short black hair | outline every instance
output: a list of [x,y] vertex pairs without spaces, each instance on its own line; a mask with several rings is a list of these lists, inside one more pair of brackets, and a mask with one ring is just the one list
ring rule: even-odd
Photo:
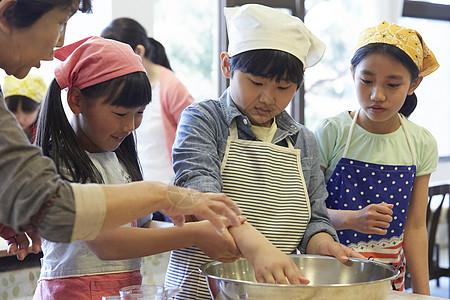
[[298,88],[303,82],[304,75],[303,68],[303,63],[296,57],[289,53],[283,51],[271,49],[260,49],[256,50],[251,50],[231,56],[229,60],[231,76],[233,76],[234,71],[238,70],[244,73],[249,73],[255,76],[260,76],[264,78],[274,79],[278,81],[284,80],[296,83]]
[[5,97],[5,101],[9,110],[14,113],[16,113],[20,104],[21,110],[25,113],[32,113],[39,110],[41,104],[37,102],[30,98],[26,96],[20,95],[10,95],[12,96]]
[[[5,10],[3,16],[10,26],[17,28],[26,28],[31,26],[41,18],[46,13],[56,7],[70,7],[79,0],[17,0],[10,2],[8,7]],[[79,3],[79,10],[82,12],[92,12],[92,0],[81,0]]]

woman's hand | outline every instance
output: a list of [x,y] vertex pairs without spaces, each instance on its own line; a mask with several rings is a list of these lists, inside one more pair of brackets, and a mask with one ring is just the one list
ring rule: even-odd
[[216,229],[220,232],[225,232],[226,228],[220,218],[221,215],[227,218],[232,226],[239,226],[241,223],[239,217],[242,213],[236,203],[235,203],[223,193],[219,194],[213,193],[202,193],[192,189],[188,189],[174,186],[169,186],[167,191],[168,195],[168,200],[166,206],[160,211],[172,220],[176,226],[182,226],[185,221],[185,215],[194,215],[200,219],[209,220]]
[[393,210],[392,212],[393,204],[389,204],[382,202],[383,203],[369,205],[358,211],[353,211],[351,224],[351,229],[366,234],[370,234],[385,235],[390,225],[390,222],[394,219],[392,218]]
[[32,243],[31,247],[31,251],[36,254],[41,251],[41,238],[36,232],[18,233],[12,228],[4,225],[0,223],[0,236],[7,241],[8,247],[8,254],[12,255],[16,255],[19,260],[23,260],[28,254],[30,249],[30,241],[28,237],[31,239]]
[[[201,249],[204,253],[212,259],[223,262],[232,262],[236,260],[242,256],[233,238],[227,229],[219,234],[214,226],[208,221],[199,221],[197,222],[189,223],[189,226],[197,226],[196,233],[198,233],[194,236],[195,240],[195,245]],[[228,227],[227,220],[222,219],[225,227]]]

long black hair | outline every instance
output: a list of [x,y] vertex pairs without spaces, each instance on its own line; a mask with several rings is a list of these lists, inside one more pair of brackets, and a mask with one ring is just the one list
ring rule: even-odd
[[57,7],[70,7],[74,4],[79,2],[79,10],[82,12],[91,12],[92,8],[91,0],[19,0],[10,2],[8,7],[4,10],[3,16],[10,26],[17,28],[26,28],[31,26],[43,16],[44,14]]
[[155,39],[148,37],[145,28],[139,23],[133,19],[129,18],[116,18],[101,32],[101,37],[116,40],[127,44],[131,46],[134,51],[138,45],[142,45],[145,49],[145,57],[154,63],[165,67],[172,70],[163,45]]
[[154,63],[162,66],[168,69],[173,71],[166,53],[165,48],[160,42],[151,37],[148,38],[149,46],[149,51],[146,51],[146,53],[145,57]]
[[[67,118],[61,100],[61,90],[55,78],[50,86],[41,110],[38,125],[36,140],[36,145],[41,147],[44,154],[53,159],[60,174],[67,180],[83,183],[90,182],[103,183],[103,179],[79,142],[78,138]],[[102,103],[129,108],[133,108],[147,105],[151,100],[151,88],[147,75],[141,71],[125,75],[88,87],[81,90],[83,96],[94,101],[101,97],[107,97]],[[136,149],[134,133],[127,136],[115,151],[119,161],[123,164],[131,177],[132,181],[139,181],[143,179]],[[64,176],[68,169],[70,178]]]
[[[399,62],[410,72],[411,82],[417,80],[419,73],[419,69],[410,57],[402,50],[396,46],[384,43],[372,43],[359,48],[356,52],[351,60],[351,64],[353,68],[353,72],[358,64],[365,58],[369,55],[374,54],[378,54],[387,55],[393,58]],[[407,96],[403,105],[399,111],[403,115],[408,118],[415,109],[417,105],[417,98],[414,92],[413,94]]]
[[252,50],[231,56],[229,60],[231,76],[233,76],[234,71],[238,70],[244,73],[249,73],[255,76],[260,76],[264,78],[274,79],[277,81],[286,80],[297,84],[297,88],[300,87],[303,82],[304,75],[302,62],[296,57],[289,53],[282,51],[270,49],[260,49],[256,50]]

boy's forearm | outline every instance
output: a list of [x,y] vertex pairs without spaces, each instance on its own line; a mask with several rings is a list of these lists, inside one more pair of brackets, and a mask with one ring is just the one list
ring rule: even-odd
[[306,253],[311,254],[321,254],[319,250],[320,245],[322,242],[329,241],[334,242],[334,240],[332,236],[325,232],[319,232],[312,236],[309,241],[306,249]]
[[258,251],[264,249],[264,247],[275,247],[266,239],[262,233],[261,233],[249,223],[245,221],[245,223],[238,227],[230,227],[229,230],[235,241],[240,251],[244,257],[248,259],[252,262],[254,257],[257,255]]

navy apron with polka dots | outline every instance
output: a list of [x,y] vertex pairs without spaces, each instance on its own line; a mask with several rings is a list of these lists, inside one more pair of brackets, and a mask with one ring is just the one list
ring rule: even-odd
[[405,258],[402,247],[403,239],[403,233],[412,189],[416,172],[416,161],[415,152],[406,127],[399,115],[402,128],[406,136],[412,153],[413,165],[384,165],[364,162],[353,159],[346,158],[347,152],[350,145],[352,132],[356,122],[359,111],[357,111],[352,122],[344,152],[327,184],[329,195],[326,201],[327,208],[341,210],[360,210],[369,205],[383,202],[393,204],[393,219],[386,235],[366,234],[352,230],[341,230],[337,232],[341,243],[362,254],[367,257],[371,257],[378,261],[393,265],[401,269],[401,274],[394,283],[397,290],[404,290],[404,274]]

